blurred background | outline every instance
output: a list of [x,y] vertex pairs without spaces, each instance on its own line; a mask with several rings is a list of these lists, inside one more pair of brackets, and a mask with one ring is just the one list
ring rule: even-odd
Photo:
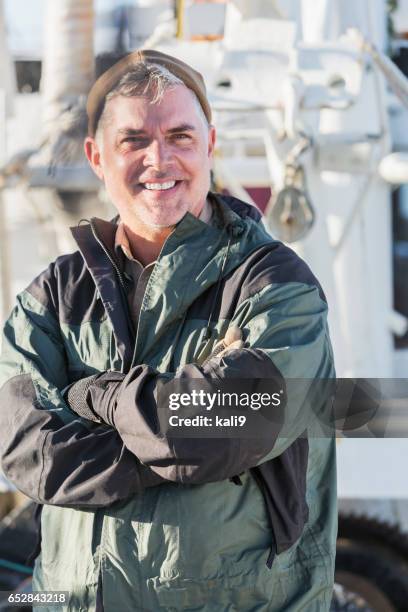
[[[85,101],[93,80],[122,55],[137,48],[154,48],[176,56],[197,68],[205,78],[219,136],[213,170],[214,187],[258,206],[272,235],[287,243],[308,262],[324,288],[330,308],[330,327],[338,377],[366,381],[361,390],[368,404],[385,382],[408,380],[408,63],[408,0],[126,0],[0,0],[0,320],[6,320],[17,294],[58,255],[74,249],[68,228],[83,218],[114,216],[114,210],[102,187],[87,165],[82,146],[86,130]],[[390,429],[385,421],[378,431],[369,427],[338,439],[338,483],[340,515],[336,588],[332,610],[408,610],[408,441],[405,429]],[[35,534],[32,505],[0,476],[0,588],[29,588],[31,570],[25,555]],[[408,400],[403,391],[392,405],[405,411]]]

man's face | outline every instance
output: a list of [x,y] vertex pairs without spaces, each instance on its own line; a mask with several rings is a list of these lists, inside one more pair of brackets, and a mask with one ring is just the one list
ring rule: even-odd
[[117,96],[108,101],[105,110],[108,119],[102,123],[98,140],[87,138],[85,144],[86,154],[95,172],[105,184],[106,189],[122,220],[130,227],[143,225],[162,228],[175,225],[188,211],[197,217],[201,213],[210,185],[210,168],[215,142],[215,129],[206,125],[192,92],[182,84],[164,92],[161,102],[153,104],[145,97],[131,97]]

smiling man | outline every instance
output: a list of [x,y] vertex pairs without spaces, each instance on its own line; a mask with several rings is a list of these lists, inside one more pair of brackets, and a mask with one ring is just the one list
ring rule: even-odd
[[[115,88],[107,95],[95,138],[89,137],[85,144],[86,154],[95,172],[104,183],[109,196],[117,208],[135,254],[141,257],[142,261],[158,255],[161,245],[175,226],[187,212],[199,217],[203,209],[210,186],[210,170],[215,141],[215,128],[210,125],[195,93],[186,87],[183,81],[163,67],[154,66],[148,70],[145,63],[140,63],[131,71],[126,73]],[[93,96],[91,91],[88,108],[94,103],[94,97],[99,95],[98,89]],[[197,74],[197,84],[204,88]]]
[[[239,420],[226,416],[236,431],[221,438],[215,432],[179,435],[163,425],[163,415],[170,419],[173,407],[164,412],[160,393],[166,385],[183,384],[182,405],[192,398],[187,424],[218,421],[215,405],[210,412],[196,400],[208,385],[227,383],[249,395],[258,378],[281,392],[293,377],[308,380],[333,378],[334,367],[327,325],[327,305],[320,285],[304,262],[264,230],[258,211],[244,202],[210,192],[210,170],[216,137],[202,75],[174,57],[148,50],[129,54],[100,77],[91,90],[88,101],[89,133],[84,145],[87,157],[119,213],[113,222],[95,218],[73,230],[79,251],[56,259],[20,296],[4,330],[0,375],[1,464],[10,481],[43,507],[41,550],[35,561],[34,590],[69,592],[64,609],[115,612],[119,610],[284,611],[329,610],[333,580],[336,532],[335,441],[309,436],[302,397],[285,404],[283,429],[268,429],[246,436],[239,433]],[[274,422],[279,408],[271,403],[264,414]],[[61,609],[51,604],[40,609]]]

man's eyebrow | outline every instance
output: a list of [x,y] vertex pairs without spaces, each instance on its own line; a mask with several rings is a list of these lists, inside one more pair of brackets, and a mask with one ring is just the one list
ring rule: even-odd
[[120,128],[117,133],[121,135],[125,135],[134,136],[144,135],[146,133],[145,130],[141,129],[125,128]]
[[[117,133],[120,135],[133,136],[137,136],[146,135],[146,131],[143,129],[136,129],[128,127],[118,129]],[[168,130],[168,133],[176,133],[188,131],[196,131],[195,126],[187,123],[183,123]]]
[[193,125],[186,123],[185,123],[169,129],[168,132],[171,133],[175,133],[187,131],[195,131],[196,129]]

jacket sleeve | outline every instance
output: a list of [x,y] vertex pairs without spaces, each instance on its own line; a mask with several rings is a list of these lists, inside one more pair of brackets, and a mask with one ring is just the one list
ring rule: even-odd
[[[178,369],[175,374],[161,374],[146,365],[134,366],[121,382],[115,382],[103,384],[103,375],[100,384],[91,385],[87,394],[87,402],[102,419],[115,427],[128,449],[144,463],[166,479],[187,484],[207,482],[226,479],[279,455],[308,428],[309,416],[304,397],[315,379],[334,378],[333,360],[326,322],[327,306],[316,287],[295,283],[288,283],[278,287],[269,286],[245,300],[237,309],[232,322],[244,331],[249,347],[231,352],[220,360],[210,360],[206,365],[188,364]],[[159,386],[176,378],[186,383],[194,380],[196,385],[237,381],[256,378],[274,381],[274,388],[284,385],[289,389],[281,431],[277,427],[270,436],[258,435],[248,437],[230,436],[226,438],[210,437],[173,437],[160,428],[160,408],[157,401]],[[301,394],[291,391],[291,378],[309,380],[307,387],[303,386]],[[196,414],[202,414],[203,410],[198,407]]]
[[244,328],[246,341],[255,349],[259,347],[268,358],[281,373],[286,383],[286,402],[284,419],[279,434],[270,450],[262,459],[261,463],[270,460],[284,452],[298,437],[305,435],[321,437],[332,437],[335,427],[332,411],[332,400],[335,392],[336,378],[334,359],[327,320],[328,308],[324,294],[316,280],[316,284],[309,284],[298,282],[290,282],[267,286],[243,302],[235,315],[236,324]]
[[118,433],[104,424],[96,425],[87,420],[79,418],[70,410],[62,398],[61,391],[68,383],[65,354],[57,320],[26,291],[17,297],[17,304],[4,328],[0,366],[0,451],[3,471],[9,480],[21,491],[38,503],[77,507],[103,507],[142,491],[145,487],[160,484],[163,480],[140,462],[124,445]]

